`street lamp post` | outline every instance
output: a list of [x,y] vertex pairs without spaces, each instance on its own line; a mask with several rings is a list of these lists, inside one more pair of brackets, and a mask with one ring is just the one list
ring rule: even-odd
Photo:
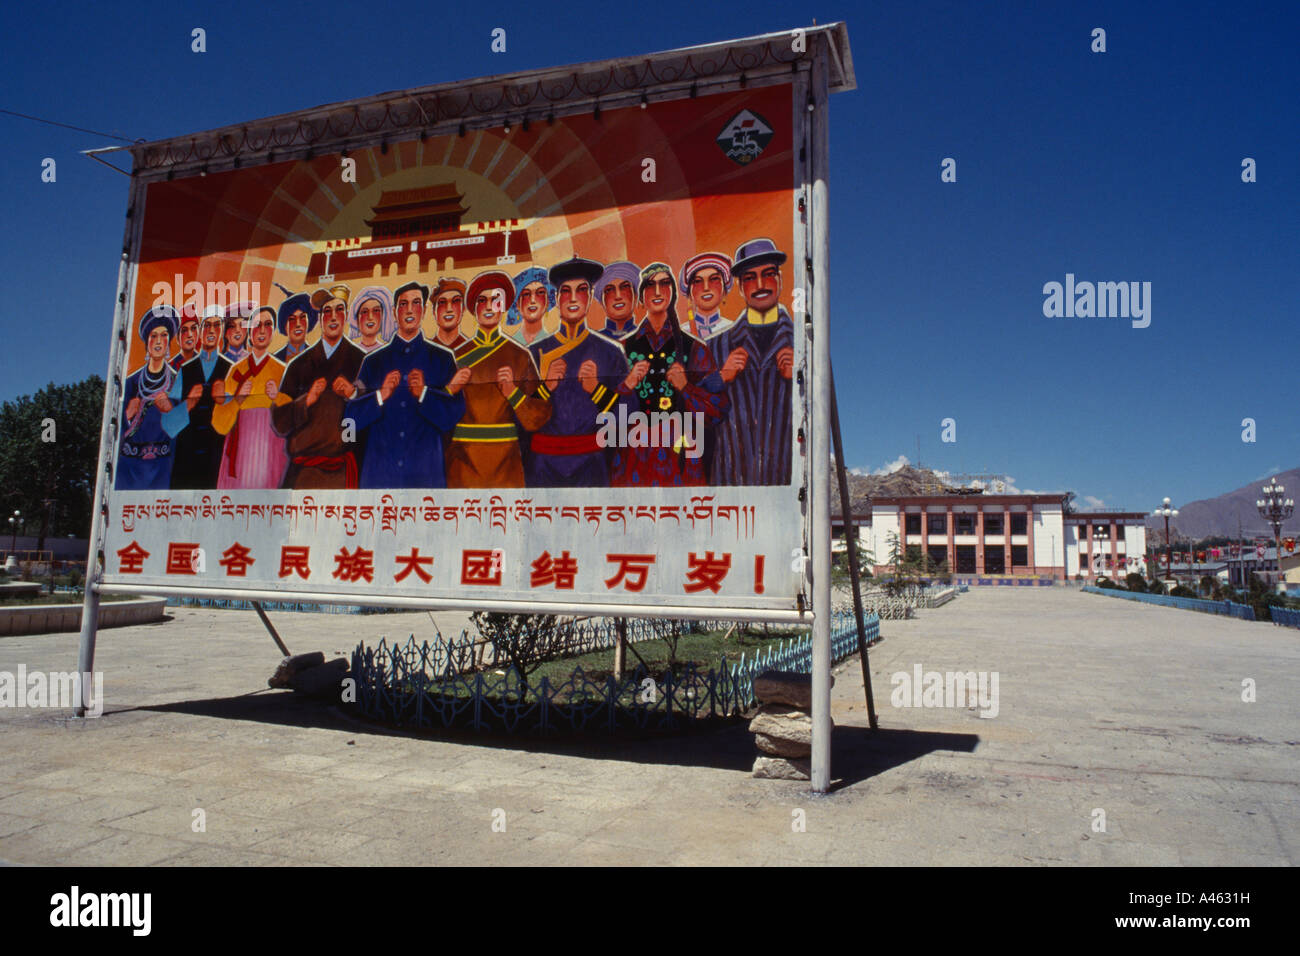
[[21,522],[21,511],[15,510],[8,520],[11,528],[11,546],[10,553],[12,554],[16,547],[16,534]]
[[1162,506],[1153,511],[1153,516],[1164,517],[1167,560],[1166,564],[1168,577],[1172,578],[1172,555],[1170,539],[1170,519],[1178,515],[1178,510],[1170,507],[1172,500],[1168,497],[1164,497]]
[[1258,513],[1273,529],[1275,541],[1275,556],[1278,566],[1278,581],[1281,581],[1280,552],[1280,535],[1282,523],[1293,515],[1294,501],[1289,498],[1283,499],[1284,486],[1275,479],[1261,489],[1265,497],[1256,501]]

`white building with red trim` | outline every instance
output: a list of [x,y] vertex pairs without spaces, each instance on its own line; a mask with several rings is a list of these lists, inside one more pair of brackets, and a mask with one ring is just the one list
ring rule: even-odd
[[[1065,496],[1057,494],[937,494],[897,497],[876,497],[870,502],[870,513],[854,513],[860,542],[873,553],[877,573],[888,574],[893,535],[914,554],[923,549],[934,563],[944,562],[957,581],[975,584],[1014,584],[1047,583],[1079,577],[1090,581],[1102,576],[1121,579],[1129,572],[1146,573],[1146,513],[1111,511],[1065,513]],[[834,535],[843,538],[843,521],[837,516],[833,518]]]

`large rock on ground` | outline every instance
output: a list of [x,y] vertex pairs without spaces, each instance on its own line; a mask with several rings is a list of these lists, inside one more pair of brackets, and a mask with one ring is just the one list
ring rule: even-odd
[[[784,704],[805,711],[811,710],[812,697],[811,674],[768,670],[757,676],[753,682],[755,696],[762,703]],[[834,686],[834,677],[831,676],[831,686]]]
[[348,673],[349,665],[345,658],[337,658],[318,666],[295,674],[290,680],[290,686],[294,691],[316,697],[331,699],[339,702],[342,693],[341,682]]
[[769,755],[787,758],[805,758],[811,756],[811,743],[801,743],[785,740],[760,733],[755,735],[755,742],[758,749]]
[[291,686],[291,680],[296,674],[321,665],[325,662],[324,654],[320,651],[284,657],[272,677],[268,681],[268,686],[272,688],[287,688]]
[[751,733],[764,735],[795,743],[810,745],[812,736],[812,719],[808,713],[786,705],[765,704],[751,721],[748,728]]
[[811,774],[810,761],[801,759],[794,759],[790,760],[782,758],[760,756],[756,758],[752,772],[752,776],[757,778],[789,780],[810,780]]

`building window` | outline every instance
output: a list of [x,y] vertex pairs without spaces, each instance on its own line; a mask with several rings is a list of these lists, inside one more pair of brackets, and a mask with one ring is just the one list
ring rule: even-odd
[[1012,565],[1016,567],[1022,567],[1028,565],[1028,550],[1026,545],[1012,545],[1011,551],[1012,559]]
[[972,574],[976,572],[976,547],[972,545],[962,545],[956,547],[956,572],[962,574]]
[[984,517],[984,530],[986,535],[999,535],[1003,534],[1003,515],[996,513],[986,513]]
[[935,568],[947,562],[947,551],[946,546],[940,545],[930,546],[927,551],[931,568]]
[[947,533],[946,514],[940,513],[931,513],[927,515],[929,534],[936,535],[943,535]]
[[921,535],[921,514],[907,514],[905,517],[905,535]]
[[1011,529],[1010,533],[1013,535],[1023,535],[1027,534],[1027,515],[1024,513],[1013,513],[1011,516]]
[[989,574],[1002,574],[1006,573],[1005,562],[1005,554],[1003,548],[999,547],[990,548],[985,550],[985,571]]
[[974,514],[964,513],[958,513],[954,515],[955,527],[955,533],[961,535],[972,535],[976,533],[976,518]]

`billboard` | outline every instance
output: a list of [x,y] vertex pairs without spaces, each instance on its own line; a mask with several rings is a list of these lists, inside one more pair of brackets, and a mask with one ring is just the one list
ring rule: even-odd
[[568,609],[738,611],[785,620],[803,612],[807,554],[809,389],[808,83],[798,49],[763,75],[589,109],[486,113],[477,122],[358,136],[325,134],[278,157],[265,141],[255,162],[228,149],[203,162],[160,163],[157,147],[133,147],[137,165],[126,256],[98,549],[104,589],[562,611]]

